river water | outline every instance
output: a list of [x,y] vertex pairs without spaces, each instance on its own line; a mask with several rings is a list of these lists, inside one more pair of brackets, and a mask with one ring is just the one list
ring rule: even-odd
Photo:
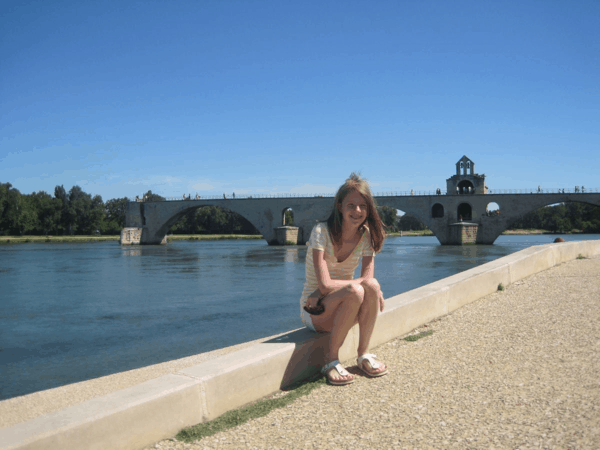
[[[303,326],[299,317],[299,298],[303,287],[306,247],[271,247],[261,240],[226,240],[222,241],[177,241],[163,246],[121,246],[115,242],[62,244],[42,243],[0,246],[0,400],[58,386],[180,358],[284,332]],[[375,274],[387,298],[446,277],[533,245],[551,243],[558,235],[501,236],[493,246],[441,246],[434,237],[388,237],[382,252],[376,256]],[[566,240],[600,239],[600,235],[562,236]]]

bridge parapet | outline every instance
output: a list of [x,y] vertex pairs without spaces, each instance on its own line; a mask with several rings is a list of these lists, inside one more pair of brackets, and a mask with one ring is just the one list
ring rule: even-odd
[[[163,201],[173,202],[173,201],[210,200],[226,200],[273,199],[291,198],[296,199],[334,198],[336,194],[330,193],[322,194],[256,194],[252,195],[242,194],[238,194],[234,197],[229,195],[225,197],[217,195],[207,196],[165,197]],[[494,194],[559,194],[588,193],[600,193],[600,188],[594,188],[577,187],[573,188],[547,188],[497,189],[488,189],[487,193],[483,195]],[[474,193],[462,193],[458,194],[455,192],[433,190],[413,191],[395,191],[374,193],[374,197],[405,196],[415,196],[454,195],[463,196],[482,195]],[[129,198],[129,202],[151,202],[138,197],[139,198]]]

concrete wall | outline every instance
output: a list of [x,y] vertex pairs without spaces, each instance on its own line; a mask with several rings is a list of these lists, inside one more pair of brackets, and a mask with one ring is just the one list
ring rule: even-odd
[[[257,345],[243,349],[183,370],[176,374],[168,375],[26,422],[0,430],[0,450],[95,449],[134,450],[176,434],[181,428],[213,419],[226,412],[273,393],[282,387],[316,373],[324,361],[323,349],[328,339],[328,335],[319,335],[302,328]],[[409,332],[419,326],[496,291],[500,283],[506,286],[540,271],[576,258],[580,254],[587,257],[600,255],[600,241],[578,241],[532,247],[408,292],[387,299],[385,311],[379,316],[371,342],[373,348]],[[355,326],[350,332],[340,352],[340,360],[349,360],[357,357],[358,330]]]

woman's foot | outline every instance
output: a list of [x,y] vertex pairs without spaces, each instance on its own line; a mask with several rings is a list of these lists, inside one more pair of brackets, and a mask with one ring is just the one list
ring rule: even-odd
[[336,386],[340,386],[350,384],[354,382],[354,377],[347,371],[342,367],[338,360],[334,360],[324,366],[321,370],[321,372],[327,379],[328,384]]
[[369,377],[379,377],[387,374],[388,372],[387,368],[384,364],[379,362],[375,360],[376,355],[367,353],[368,354],[364,354],[357,359],[357,366],[363,373]]

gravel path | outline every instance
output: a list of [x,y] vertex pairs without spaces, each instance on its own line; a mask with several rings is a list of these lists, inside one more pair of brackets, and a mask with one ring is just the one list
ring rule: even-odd
[[246,448],[269,449],[356,448],[515,449],[519,448],[600,449],[600,256],[591,259],[575,260],[534,275],[420,328],[417,332],[434,329],[433,335],[411,343],[398,338],[373,350],[390,368],[390,375],[377,379],[359,377],[353,385],[342,387],[322,386],[285,408],[273,411],[267,416],[191,444],[169,440],[159,442],[146,449],[233,449]]

